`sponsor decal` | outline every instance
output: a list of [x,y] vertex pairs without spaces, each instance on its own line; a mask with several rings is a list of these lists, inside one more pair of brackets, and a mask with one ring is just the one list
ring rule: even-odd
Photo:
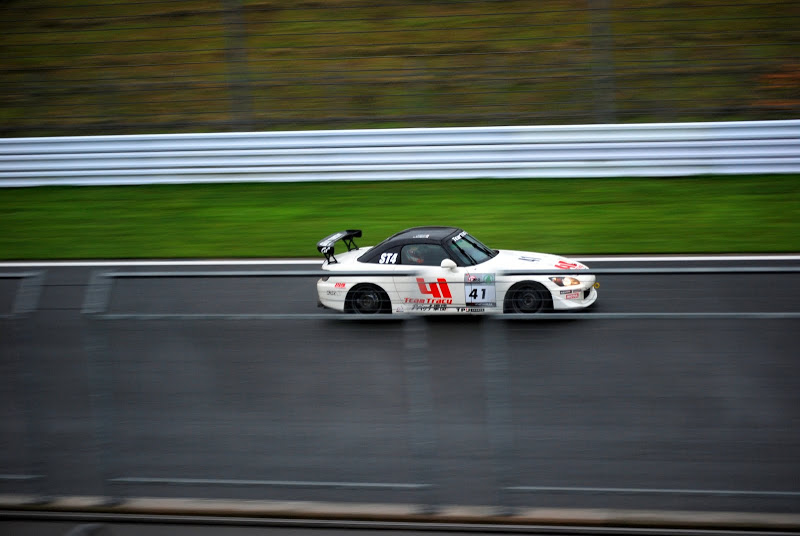
[[518,259],[521,260],[531,262],[537,262],[541,260],[540,258],[530,257],[526,256],[522,256]]
[[337,291],[327,290],[326,293],[329,296],[341,296],[342,292],[341,291]]
[[323,241],[319,244],[322,246],[329,246],[320,250],[324,253],[330,250],[328,248],[345,235],[342,231],[331,236],[326,240]]
[[430,295],[434,298],[452,298],[452,296],[448,285],[446,279],[442,278],[437,278],[437,283],[425,283],[424,278],[416,278],[420,292],[426,295]]
[[452,238],[452,241],[455,242],[467,235],[467,233],[466,231],[462,231],[462,232]]
[[555,265],[555,268],[567,270],[578,269],[585,269],[586,267],[579,263],[571,263],[563,260],[559,260]]
[[413,236],[413,238],[428,238],[431,236],[428,234],[420,234]]
[[582,292],[578,291],[579,292],[575,292],[568,294],[564,295],[564,298],[567,299],[577,299],[581,296]]
[[465,304],[468,306],[495,306],[496,297],[495,282],[496,278],[495,274],[486,274],[475,273],[471,274],[465,274]]
[[447,305],[442,303],[430,303],[428,304],[414,303],[411,308],[412,311],[447,311]]
[[438,278],[436,283],[426,283],[423,278],[416,278],[419,290],[423,295],[429,295],[429,298],[408,297],[404,298],[404,303],[411,304],[453,304],[452,295],[447,282],[445,278]]
[[379,260],[379,264],[396,264],[398,253],[382,253]]
[[462,308],[461,307],[457,308],[458,313],[459,312],[465,312],[472,313],[483,312],[486,310],[483,308]]
[[424,298],[406,297],[404,299],[404,303],[409,304],[453,304],[453,299],[437,298]]
[[335,288],[346,288],[346,283],[342,282],[339,282],[335,283]]

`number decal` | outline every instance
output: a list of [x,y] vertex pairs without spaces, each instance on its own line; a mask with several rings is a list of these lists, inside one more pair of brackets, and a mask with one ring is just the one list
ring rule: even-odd
[[480,300],[485,300],[486,296],[486,287],[482,288],[478,289],[478,288],[473,287],[471,291],[469,292],[468,296],[474,300],[478,299],[478,291],[480,290],[481,296]]
[[396,253],[383,253],[380,258],[379,260],[379,264],[395,264],[397,259],[398,254]]
[[495,274],[465,274],[465,284],[466,306],[483,306],[494,307],[496,303]]
[[420,292],[425,295],[430,295],[434,298],[452,298],[452,296],[448,285],[446,279],[442,278],[437,278],[437,283],[432,283],[426,284],[423,278],[416,278]]

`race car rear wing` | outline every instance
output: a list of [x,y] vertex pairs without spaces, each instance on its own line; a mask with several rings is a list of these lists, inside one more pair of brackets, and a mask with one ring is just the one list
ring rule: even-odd
[[329,264],[338,263],[334,255],[334,243],[341,240],[345,243],[348,251],[358,248],[353,239],[362,237],[362,230],[346,230],[335,233],[323,239],[317,243],[317,248],[325,257]]

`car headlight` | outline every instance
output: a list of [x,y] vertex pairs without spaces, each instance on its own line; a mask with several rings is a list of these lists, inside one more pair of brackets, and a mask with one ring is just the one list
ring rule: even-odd
[[559,276],[549,277],[552,282],[559,286],[572,286],[579,285],[582,283],[577,279],[570,276],[563,277]]

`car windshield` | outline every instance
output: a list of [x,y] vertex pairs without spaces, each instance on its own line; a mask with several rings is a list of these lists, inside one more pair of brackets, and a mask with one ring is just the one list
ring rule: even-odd
[[463,231],[453,237],[450,241],[449,245],[455,256],[461,260],[464,265],[475,265],[484,262],[497,255],[496,251],[491,249],[469,234],[465,231]]

